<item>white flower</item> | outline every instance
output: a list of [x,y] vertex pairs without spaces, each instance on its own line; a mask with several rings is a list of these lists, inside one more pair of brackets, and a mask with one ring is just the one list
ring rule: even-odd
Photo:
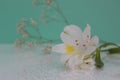
[[64,54],[62,58],[62,60],[65,64],[67,62],[70,67],[74,67],[79,65],[83,63],[84,61],[84,57],[91,54],[92,53],[96,50],[97,45],[99,42],[99,38],[97,36],[91,37],[90,29],[91,29],[89,25],[87,23],[87,26],[83,32],[82,31],[78,26],[74,25],[70,25],[65,27],[63,32],[61,34],[61,38],[63,42],[63,44],[59,44],[53,47],[52,50],[59,53],[63,53]]
[[95,68],[94,63],[95,65],[95,61],[91,58],[90,58],[86,60],[84,60],[84,61],[80,66],[81,69],[89,71],[94,69]]

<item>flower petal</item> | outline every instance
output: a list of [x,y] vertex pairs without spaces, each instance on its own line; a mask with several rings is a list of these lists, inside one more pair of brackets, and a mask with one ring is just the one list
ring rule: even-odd
[[97,36],[93,36],[95,37],[92,37],[91,42],[93,45],[97,45],[99,42],[99,38]]
[[78,65],[81,64],[82,60],[81,58],[80,60],[80,56],[71,56],[69,59],[68,66],[72,68],[74,68]]
[[93,70],[95,67],[95,62],[92,58],[88,58],[90,59],[85,60],[83,64],[81,66],[82,69],[89,70]]
[[89,24],[88,23],[83,33],[83,36],[85,40],[88,39],[90,39],[91,35],[91,31],[90,33],[91,29],[91,28]]
[[70,55],[62,55],[61,60],[62,63],[66,63],[67,59],[68,61],[70,57]]
[[60,53],[65,53],[66,52],[65,47],[65,45],[63,44],[57,44],[59,45],[54,45],[56,46],[52,47],[52,51]]
[[76,58],[73,56],[72,55],[69,59],[68,66],[71,68],[75,68],[76,62]]
[[64,33],[65,32],[71,36],[76,38],[80,38],[81,37],[82,31],[78,26],[74,25],[68,25],[70,26],[66,26],[64,29]]
[[69,44],[75,46],[76,44],[75,43],[75,39],[73,38],[71,38],[73,37],[63,32],[61,34],[61,38],[64,43]]
[[96,49],[96,46],[88,46],[86,50],[85,49],[85,54],[89,54],[93,53]]

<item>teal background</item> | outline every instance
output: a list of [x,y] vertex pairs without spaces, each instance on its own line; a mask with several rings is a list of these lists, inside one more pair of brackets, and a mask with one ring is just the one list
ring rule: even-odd
[[[58,0],[61,6],[61,8],[71,24],[75,24],[79,26],[83,29],[88,22],[91,25],[92,29],[92,33],[93,35],[97,35],[103,40],[107,41],[111,41],[115,42],[120,43],[120,0]],[[52,23],[43,26],[40,20],[39,21],[39,17],[41,13],[40,7],[34,7],[32,4],[32,0],[0,0],[0,43],[14,43],[15,39],[19,36],[17,35],[16,26],[18,22],[19,22],[21,18],[26,18],[28,19],[32,17],[38,20],[38,21],[42,35],[48,38],[58,38],[60,33],[63,29],[65,25],[66,24],[60,23]]]

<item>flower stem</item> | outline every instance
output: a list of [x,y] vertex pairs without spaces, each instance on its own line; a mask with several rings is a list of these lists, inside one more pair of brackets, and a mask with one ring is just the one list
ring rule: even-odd
[[59,4],[57,0],[55,0],[55,1],[57,5],[57,9],[56,10],[61,16],[64,20],[64,21],[68,26],[69,23],[67,19],[64,15],[60,8]]
[[105,65],[104,64],[101,59],[100,52],[100,48],[97,48],[96,51],[95,61],[96,63],[95,64],[97,68],[101,68]]

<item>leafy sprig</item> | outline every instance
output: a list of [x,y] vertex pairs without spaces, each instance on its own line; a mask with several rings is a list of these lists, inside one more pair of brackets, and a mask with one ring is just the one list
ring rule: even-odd
[[[107,52],[109,54],[119,54],[120,52],[120,46],[117,44],[110,42],[106,43],[105,43],[99,46],[96,50],[95,60],[96,64],[95,63],[96,67],[101,68],[105,65],[104,64],[101,58],[101,57],[100,53],[103,52]],[[103,49],[110,46],[116,46],[113,48]]]

